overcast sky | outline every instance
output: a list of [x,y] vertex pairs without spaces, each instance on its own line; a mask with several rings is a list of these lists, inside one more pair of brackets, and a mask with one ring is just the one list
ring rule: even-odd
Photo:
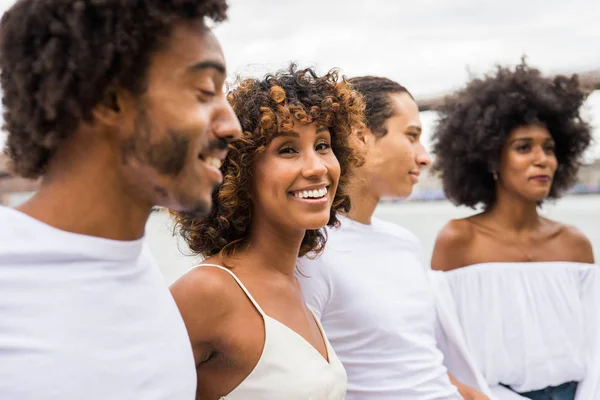
[[518,63],[522,55],[526,54],[530,63],[547,72],[587,70],[600,67],[600,1],[596,0],[415,0],[411,1],[399,0],[230,0],[229,21],[217,27],[215,31],[221,40],[231,73],[259,73],[283,66],[291,59],[303,65],[318,65],[322,70],[338,66],[348,75],[373,74],[388,76],[402,83],[418,96],[434,95],[459,86],[468,78],[467,68],[476,74],[487,71],[498,63]]
[[[217,26],[215,31],[222,44],[227,60],[230,75],[262,75],[296,60],[301,66],[315,65],[321,72],[336,66],[349,76],[371,74],[387,76],[405,85],[419,98],[445,93],[464,84],[471,73],[476,75],[490,70],[496,64],[517,64],[522,55],[527,55],[528,61],[547,73],[584,71],[600,67],[600,0],[371,0],[230,0],[229,20]],[[600,100],[596,96],[588,105],[594,115],[594,125],[600,125]],[[0,11],[6,9],[13,2],[0,0]]]

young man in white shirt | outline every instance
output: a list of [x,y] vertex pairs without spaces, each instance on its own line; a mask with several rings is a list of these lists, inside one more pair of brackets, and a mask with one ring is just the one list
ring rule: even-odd
[[41,178],[41,187],[29,200],[14,209],[0,206],[0,398],[8,400],[173,400],[195,399],[196,383],[194,359],[184,323],[158,269],[143,241],[145,223],[154,205],[202,216],[210,210],[213,188],[222,181],[218,166],[226,154],[227,142],[240,136],[240,126],[222,91],[226,74],[224,59],[219,44],[205,24],[204,17],[221,22],[226,16],[226,0],[136,1],[110,0],[96,1],[19,0],[3,15],[0,25],[0,64],[5,128],[8,133],[5,151],[16,174],[28,178]]
[[422,129],[417,105],[410,93],[402,86],[386,78],[365,76],[351,79],[354,88],[363,94],[366,102],[365,128],[357,133],[357,151],[364,152],[365,164],[355,172],[352,187],[348,190],[352,205],[349,215],[342,219],[340,228],[328,230],[328,240],[324,253],[313,260],[303,259],[298,263],[305,298],[320,319],[327,335],[348,373],[348,400],[392,400],[488,399],[485,395],[455,380],[443,365],[443,356],[436,343],[434,295],[429,281],[420,243],[412,233],[394,224],[373,218],[374,210],[382,197],[405,198],[411,193],[422,169],[430,165],[430,157],[420,141]]

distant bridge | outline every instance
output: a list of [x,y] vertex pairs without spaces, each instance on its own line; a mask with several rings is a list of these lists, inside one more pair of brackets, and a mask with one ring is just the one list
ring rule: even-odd
[[[579,78],[581,87],[586,91],[590,92],[596,90],[600,90],[600,68],[584,72],[578,73],[577,74]],[[450,93],[446,93],[437,96],[419,99],[417,99],[417,102],[421,111],[428,111],[437,109],[443,104],[444,100]],[[567,76],[571,74],[563,74]]]

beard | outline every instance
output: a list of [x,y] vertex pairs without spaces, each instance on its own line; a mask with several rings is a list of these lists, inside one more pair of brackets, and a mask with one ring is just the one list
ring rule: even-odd
[[[206,200],[206,196],[199,195],[201,182],[188,181],[184,173],[190,157],[191,140],[190,135],[176,129],[157,130],[142,101],[138,109],[131,134],[120,143],[120,157],[123,165],[137,164],[151,169],[161,176],[167,179],[164,186],[158,185],[148,189],[152,190],[158,203],[194,218],[201,219],[207,216],[212,209],[211,202]],[[213,149],[227,149],[229,140],[224,138],[217,138],[206,145],[209,151]],[[212,188],[207,188],[203,190],[212,190],[212,203],[216,202],[216,192],[219,185]],[[181,183],[186,182],[187,187]]]
[[146,112],[146,108],[142,105],[138,110],[134,124],[133,132],[121,143],[121,161],[125,164],[131,159],[150,167],[160,174],[172,178],[176,178],[181,174],[185,167],[190,145],[190,138],[178,131],[171,129],[166,129],[161,135],[153,135],[153,124]]
[[206,202],[196,202],[195,206],[191,207],[186,207],[186,209],[177,211],[180,214],[188,218],[196,220],[201,220],[208,216],[214,210],[213,206],[218,201],[217,196],[220,185],[216,185],[213,189],[212,194],[212,206]]

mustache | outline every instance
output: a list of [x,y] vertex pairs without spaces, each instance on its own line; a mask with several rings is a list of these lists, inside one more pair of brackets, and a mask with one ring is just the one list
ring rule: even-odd
[[231,141],[227,138],[218,138],[208,143],[208,151],[217,150],[225,150],[228,148],[229,144]]

